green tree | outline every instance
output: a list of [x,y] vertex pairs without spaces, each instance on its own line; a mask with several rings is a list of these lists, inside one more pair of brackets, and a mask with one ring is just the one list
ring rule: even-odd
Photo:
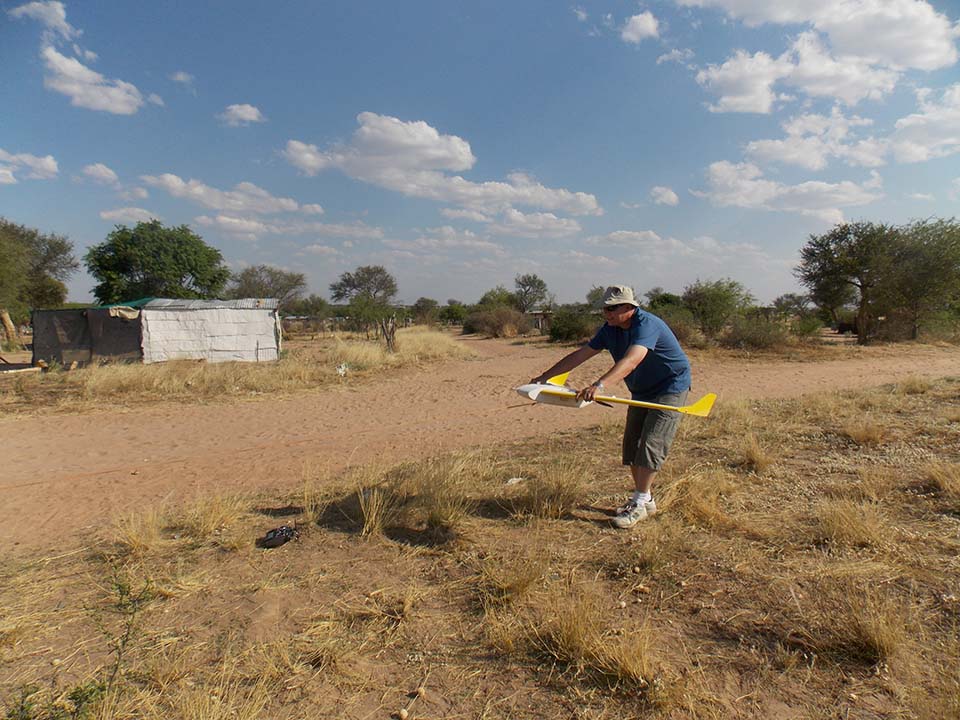
[[274,298],[278,300],[280,307],[287,309],[294,301],[299,300],[306,288],[306,279],[304,274],[286,271],[266,264],[262,264],[246,268],[232,277],[230,285],[227,290],[227,296],[233,298]]
[[508,290],[502,285],[498,285],[483,294],[477,304],[478,306],[491,307],[501,306],[517,308],[516,296]]
[[344,272],[338,280],[330,285],[331,296],[335,302],[348,301],[362,297],[369,299],[376,305],[387,305],[395,296],[397,292],[397,284],[392,275],[382,266],[360,266],[353,272]]
[[78,267],[71,242],[67,238],[54,234],[47,234],[0,218],[0,319],[7,342],[17,343],[16,323],[26,322],[31,308],[54,308],[62,306],[66,299],[67,289],[64,283]]
[[683,305],[683,301],[681,297],[675,294],[666,292],[662,287],[657,286],[646,292],[644,296],[647,301],[647,308],[653,312],[666,306],[675,306],[679,307]]
[[456,300],[450,299],[447,305],[439,309],[439,319],[444,322],[455,324],[463,324],[468,313],[468,309],[463,303]]
[[396,281],[383,266],[361,266],[353,272],[343,273],[338,280],[330,286],[332,298],[338,302],[349,301],[348,312],[351,318],[366,330],[373,324],[377,324],[385,340],[388,352],[396,351],[395,335],[396,325],[395,319],[396,315],[389,303],[397,293]]
[[948,309],[955,303],[960,302],[960,225],[954,219],[918,221],[900,228],[888,282],[881,284],[879,291],[890,308],[904,313],[911,323],[911,338],[917,339],[924,321],[937,313]]
[[307,297],[298,299],[291,301],[287,308],[290,314],[307,317],[321,319],[329,317],[331,311],[331,307],[328,301],[316,294],[312,294]]
[[734,317],[744,312],[753,302],[753,298],[743,285],[731,279],[703,282],[699,280],[685,288],[682,297],[683,305],[691,312],[701,331],[709,338],[715,338]]
[[515,281],[516,290],[514,294],[514,301],[517,309],[523,312],[529,312],[536,306],[546,300],[548,296],[548,290],[546,282],[538,276],[534,274],[525,274],[516,276]]
[[889,281],[895,260],[895,249],[901,245],[897,228],[882,224],[860,222],[839,224],[823,235],[812,235],[801,251],[801,264],[794,270],[801,283],[809,289],[814,298],[830,297],[839,298],[842,287],[851,290],[856,294],[858,342],[862,344],[868,341],[870,319],[879,314],[880,308],[878,304],[884,294],[881,290],[884,283]]
[[585,296],[587,305],[593,309],[599,309],[602,305],[605,287],[593,285]]
[[411,310],[412,314],[415,321],[422,324],[432,324],[437,321],[439,314],[439,305],[438,301],[425,297],[421,297],[412,305]]
[[208,299],[220,296],[230,276],[219,251],[208,245],[185,225],[166,228],[157,219],[149,222],[140,222],[133,228],[119,226],[107,236],[105,242],[90,248],[83,259],[91,275],[99,281],[94,290],[94,295],[103,304],[113,303],[144,297],[191,298]]
[[779,296],[773,301],[772,306],[775,312],[779,315],[784,317],[805,316],[807,313],[811,298],[807,295],[792,293],[787,293]]

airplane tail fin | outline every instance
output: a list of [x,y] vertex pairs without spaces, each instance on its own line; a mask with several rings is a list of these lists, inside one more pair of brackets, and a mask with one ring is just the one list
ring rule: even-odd
[[688,414],[707,418],[713,406],[717,396],[713,393],[709,393],[693,404],[683,408],[682,411]]
[[551,377],[545,383],[558,386],[565,386],[567,378],[570,373],[569,372]]

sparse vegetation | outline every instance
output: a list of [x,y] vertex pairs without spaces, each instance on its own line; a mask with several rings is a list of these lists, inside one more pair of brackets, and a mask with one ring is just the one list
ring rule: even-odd
[[113,403],[137,403],[165,400],[191,402],[285,394],[357,380],[370,373],[451,358],[460,359],[472,356],[473,352],[448,334],[415,327],[397,332],[397,353],[388,353],[380,343],[349,335],[337,335],[312,343],[296,340],[277,363],[205,363],[193,361],[174,361],[152,365],[117,364],[83,368],[72,371],[54,370],[48,373],[17,377],[13,382],[0,378],[0,412],[34,411],[41,406],[74,411],[97,405],[107,399]]
[[[623,475],[617,457],[595,451],[597,430],[583,431],[552,441],[432,457],[394,467],[357,467],[339,473],[306,467],[290,496],[246,498],[214,493],[121,517],[94,554],[86,547],[32,559],[6,555],[0,564],[0,716],[38,720],[97,718],[364,716],[410,707],[409,716],[561,717],[574,708],[583,717],[722,718],[732,706],[747,719],[774,717],[786,697],[797,715],[938,718],[956,715],[960,649],[955,630],[960,608],[956,595],[959,428],[941,412],[959,401],[958,380],[938,380],[914,394],[893,386],[866,392],[717,406],[715,418],[685,424],[656,492],[661,512],[629,532],[613,531],[603,510],[622,499]],[[280,522],[299,525],[302,539],[270,551],[255,548],[252,540]],[[857,444],[842,430],[863,422],[864,407],[885,442]],[[375,510],[370,489],[384,502]]]

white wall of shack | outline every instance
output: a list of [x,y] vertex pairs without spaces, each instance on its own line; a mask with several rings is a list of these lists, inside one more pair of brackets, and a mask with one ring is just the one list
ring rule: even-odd
[[150,363],[179,359],[201,359],[210,362],[241,361],[260,362],[277,360],[279,355],[279,338],[277,314],[274,310],[254,309],[222,309],[172,310],[143,308],[142,316],[143,362]]

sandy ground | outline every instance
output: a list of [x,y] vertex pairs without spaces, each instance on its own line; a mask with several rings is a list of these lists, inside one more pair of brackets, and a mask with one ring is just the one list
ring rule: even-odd
[[[76,415],[46,414],[0,420],[0,521],[7,549],[50,550],[72,543],[74,536],[110,522],[115,515],[167,500],[174,502],[208,491],[273,490],[283,494],[299,486],[305,464],[334,471],[349,464],[408,459],[447,449],[504,442],[597,424],[622,414],[621,410],[592,406],[579,410],[525,404],[510,388],[540,373],[564,352],[558,348],[491,340],[463,339],[479,353],[477,359],[403,371],[379,380],[341,386],[289,398],[206,405],[157,405]],[[879,385],[912,376],[940,377],[960,374],[960,347],[880,347],[858,350],[853,357],[816,362],[703,360],[695,362],[693,399],[708,391],[718,393],[720,403],[741,398],[789,397],[812,392]],[[602,354],[571,376],[584,382],[597,377],[610,362]]]

